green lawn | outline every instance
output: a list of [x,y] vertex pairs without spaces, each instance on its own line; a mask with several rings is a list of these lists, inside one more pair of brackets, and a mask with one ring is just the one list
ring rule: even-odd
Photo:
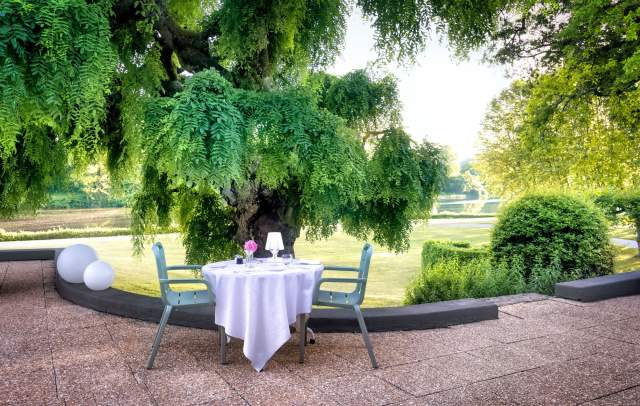
[[[395,306],[403,304],[404,288],[418,270],[420,265],[420,251],[423,242],[430,239],[455,240],[469,241],[476,247],[487,243],[494,218],[473,219],[433,219],[428,225],[423,223],[417,224],[411,236],[411,247],[406,253],[394,254],[380,247],[375,248],[366,296],[365,306]],[[148,295],[159,295],[155,265],[149,250],[143,257],[132,257],[130,237],[124,236],[110,237],[79,238],[71,239],[4,242],[0,243],[0,249],[50,247],[63,247],[77,243],[83,243],[93,246],[97,251],[100,257],[110,263],[116,271],[114,287]],[[357,265],[362,243],[342,233],[338,232],[328,240],[311,243],[303,238],[296,243],[296,254],[298,258],[309,258],[318,259],[327,264]],[[184,251],[177,233],[157,236],[164,244],[169,263],[183,263]],[[633,250],[625,249],[618,252],[617,269],[623,271],[640,268],[640,258],[636,257]]]
[[49,209],[39,211],[37,215],[27,215],[9,219],[0,220],[0,229],[8,232],[29,231],[33,232],[51,230],[60,228],[69,229],[104,228],[118,228],[129,227],[130,223],[130,218],[129,209],[125,208],[96,208],[94,209]]
[[635,270],[640,270],[640,256],[638,256],[638,250],[634,248],[619,248],[617,253],[616,260],[616,272],[625,272]]

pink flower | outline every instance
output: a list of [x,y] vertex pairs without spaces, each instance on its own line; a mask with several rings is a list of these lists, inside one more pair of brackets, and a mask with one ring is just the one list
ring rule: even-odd
[[256,251],[258,247],[257,243],[253,240],[249,240],[244,243],[244,250],[252,253]]

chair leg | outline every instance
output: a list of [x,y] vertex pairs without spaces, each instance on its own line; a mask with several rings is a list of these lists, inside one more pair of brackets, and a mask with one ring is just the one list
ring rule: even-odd
[[300,313],[297,317],[297,328],[299,336],[299,362],[304,363],[305,350],[306,338],[306,315]]
[[225,363],[226,365],[226,347],[227,339],[224,327],[219,325],[217,326],[218,330],[218,334],[220,350],[220,364],[224,365]]
[[166,305],[163,312],[158,328],[154,341],[149,359],[148,358],[147,369],[153,368],[154,361],[159,347],[162,336],[170,315],[172,311],[172,306]]
[[354,305],[353,307],[360,327],[364,342],[367,348],[368,353],[371,361],[372,367],[374,369],[378,368],[377,361],[374,354],[372,345],[369,338],[368,331],[363,318],[359,305]]
[[308,335],[307,337],[308,330],[307,325],[307,321],[306,314],[304,318],[304,323],[303,328],[304,326],[303,341],[305,346],[307,345],[308,341]]
[[314,344],[316,343],[315,334],[313,330],[311,328],[307,327],[306,330],[307,336],[310,335],[311,337],[308,341],[309,344]]

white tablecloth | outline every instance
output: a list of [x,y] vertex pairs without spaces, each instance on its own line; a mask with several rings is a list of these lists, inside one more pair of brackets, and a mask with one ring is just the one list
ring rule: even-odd
[[243,352],[256,370],[260,371],[277,350],[291,338],[289,326],[295,322],[297,315],[311,312],[314,285],[321,276],[324,267],[320,263],[302,264],[298,261],[287,266],[281,263],[264,262],[255,264],[254,269],[228,261],[204,265],[202,274],[210,282],[216,296],[215,323],[224,327],[227,335],[244,340]]

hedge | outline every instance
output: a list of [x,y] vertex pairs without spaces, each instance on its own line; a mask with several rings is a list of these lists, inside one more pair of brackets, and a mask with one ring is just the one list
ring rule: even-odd
[[[72,229],[60,228],[43,231],[37,231],[33,232],[29,231],[9,232],[0,229],[0,242],[17,241],[42,240],[65,239],[79,238],[117,236],[131,235],[131,228],[121,228],[92,228]],[[174,233],[179,232],[178,227],[170,227],[159,231],[159,233]]]
[[418,304],[465,298],[475,298],[492,297],[526,292],[528,288],[521,271],[494,264],[486,253],[476,257],[468,256],[464,261],[454,257],[446,258],[436,262],[431,268],[423,268],[408,286],[405,292],[405,304]]
[[455,259],[461,262],[467,262],[475,259],[488,258],[490,254],[488,250],[481,248],[474,248],[467,242],[439,241],[428,241],[423,244],[422,253],[422,269],[427,269],[432,267],[437,263],[446,259]]

